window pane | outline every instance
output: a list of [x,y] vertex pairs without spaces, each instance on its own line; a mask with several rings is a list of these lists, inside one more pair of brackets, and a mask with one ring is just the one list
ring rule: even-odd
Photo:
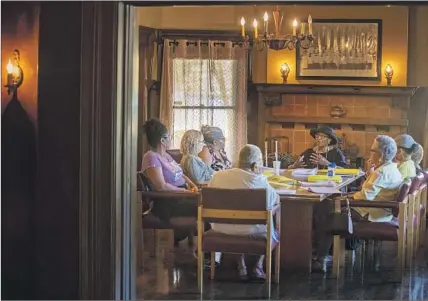
[[191,59],[173,59],[173,66],[174,73],[173,84],[173,106],[235,106],[236,88],[234,85],[237,72],[237,60],[213,60]]

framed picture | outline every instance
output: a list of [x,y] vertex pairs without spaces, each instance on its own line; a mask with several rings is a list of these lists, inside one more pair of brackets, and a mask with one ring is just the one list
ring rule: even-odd
[[314,19],[312,25],[312,33],[314,38],[312,47],[308,49],[296,48],[296,78],[303,80],[365,80],[381,81],[381,75],[382,30],[382,20],[374,19]]

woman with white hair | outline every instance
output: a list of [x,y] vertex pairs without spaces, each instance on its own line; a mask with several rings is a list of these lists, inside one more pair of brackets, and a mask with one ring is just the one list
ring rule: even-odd
[[[267,179],[262,173],[263,162],[261,149],[255,145],[247,144],[240,150],[239,157],[238,168],[234,168],[216,172],[209,183],[209,187],[229,189],[254,189],[261,188],[267,190],[267,208],[271,208],[279,202],[279,196],[273,187],[268,183]],[[232,235],[245,235],[266,236],[267,232],[267,225],[237,225],[213,223],[211,226],[214,231]],[[265,279],[263,267],[264,256],[260,256],[251,276],[258,279]],[[238,261],[238,268],[240,277],[244,279],[248,278],[245,262],[243,254]],[[278,240],[275,233],[273,239]]]
[[[397,152],[397,146],[395,142],[391,137],[384,135],[378,135],[375,139],[370,151],[370,160],[375,166],[374,171],[369,174],[365,182],[363,183],[361,191],[356,192],[351,198],[355,200],[382,201],[393,201],[402,183],[402,177],[397,165],[393,160]],[[393,218],[391,209],[377,208],[351,208],[352,219],[356,221],[367,220],[371,222],[391,222]],[[319,231],[317,240],[319,243],[317,249],[317,253],[318,257],[313,261],[313,271],[325,271],[324,259],[328,252],[332,244],[333,236],[329,233],[325,231]],[[316,228],[323,229],[323,225],[326,225],[328,216],[331,211],[331,207],[323,213],[323,219],[318,219]]]
[[202,149],[204,145],[204,141],[203,136],[201,132],[196,130],[187,130],[183,136],[181,142],[180,150],[183,155],[180,164],[183,170],[185,175],[189,177],[194,183],[208,182],[211,178],[215,171],[200,158],[199,159],[198,154]]

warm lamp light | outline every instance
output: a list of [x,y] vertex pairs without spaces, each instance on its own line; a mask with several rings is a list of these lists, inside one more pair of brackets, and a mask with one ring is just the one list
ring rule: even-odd
[[10,59],[9,59],[8,63],[6,67],[8,75],[9,74],[11,74],[13,70],[13,66]]
[[391,65],[389,64],[385,66],[385,71],[384,73],[387,80],[387,86],[390,87],[391,85],[392,78],[394,73],[394,71]]
[[287,82],[288,75],[290,71],[290,67],[287,65],[289,64],[283,63],[280,68],[281,75],[283,79],[283,84],[286,84]]
[[14,51],[12,59],[8,59],[8,64],[6,65],[7,77],[7,84],[4,86],[8,88],[8,93],[9,95],[12,91],[14,96],[12,97],[17,98],[17,90],[22,83],[23,81],[23,73],[22,69],[19,64],[20,58],[20,53],[18,49],[14,50]]

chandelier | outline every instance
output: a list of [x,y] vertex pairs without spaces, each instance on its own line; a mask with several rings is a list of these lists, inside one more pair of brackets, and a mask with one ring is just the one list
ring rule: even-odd
[[244,40],[250,42],[255,49],[262,50],[266,47],[273,50],[283,50],[285,49],[292,50],[297,48],[308,49],[313,46],[312,25],[312,19],[310,14],[308,18],[308,30],[306,30],[306,23],[302,22],[301,25],[300,33],[297,32],[298,23],[296,19],[293,22],[293,33],[284,35],[281,32],[281,28],[283,19],[283,15],[277,6],[273,12],[274,26],[274,33],[269,33],[269,17],[267,12],[264,13],[263,20],[263,35],[258,35],[258,22],[255,18],[253,22],[254,33],[254,37],[252,38],[245,34],[245,20],[243,16],[241,19],[241,35]]

